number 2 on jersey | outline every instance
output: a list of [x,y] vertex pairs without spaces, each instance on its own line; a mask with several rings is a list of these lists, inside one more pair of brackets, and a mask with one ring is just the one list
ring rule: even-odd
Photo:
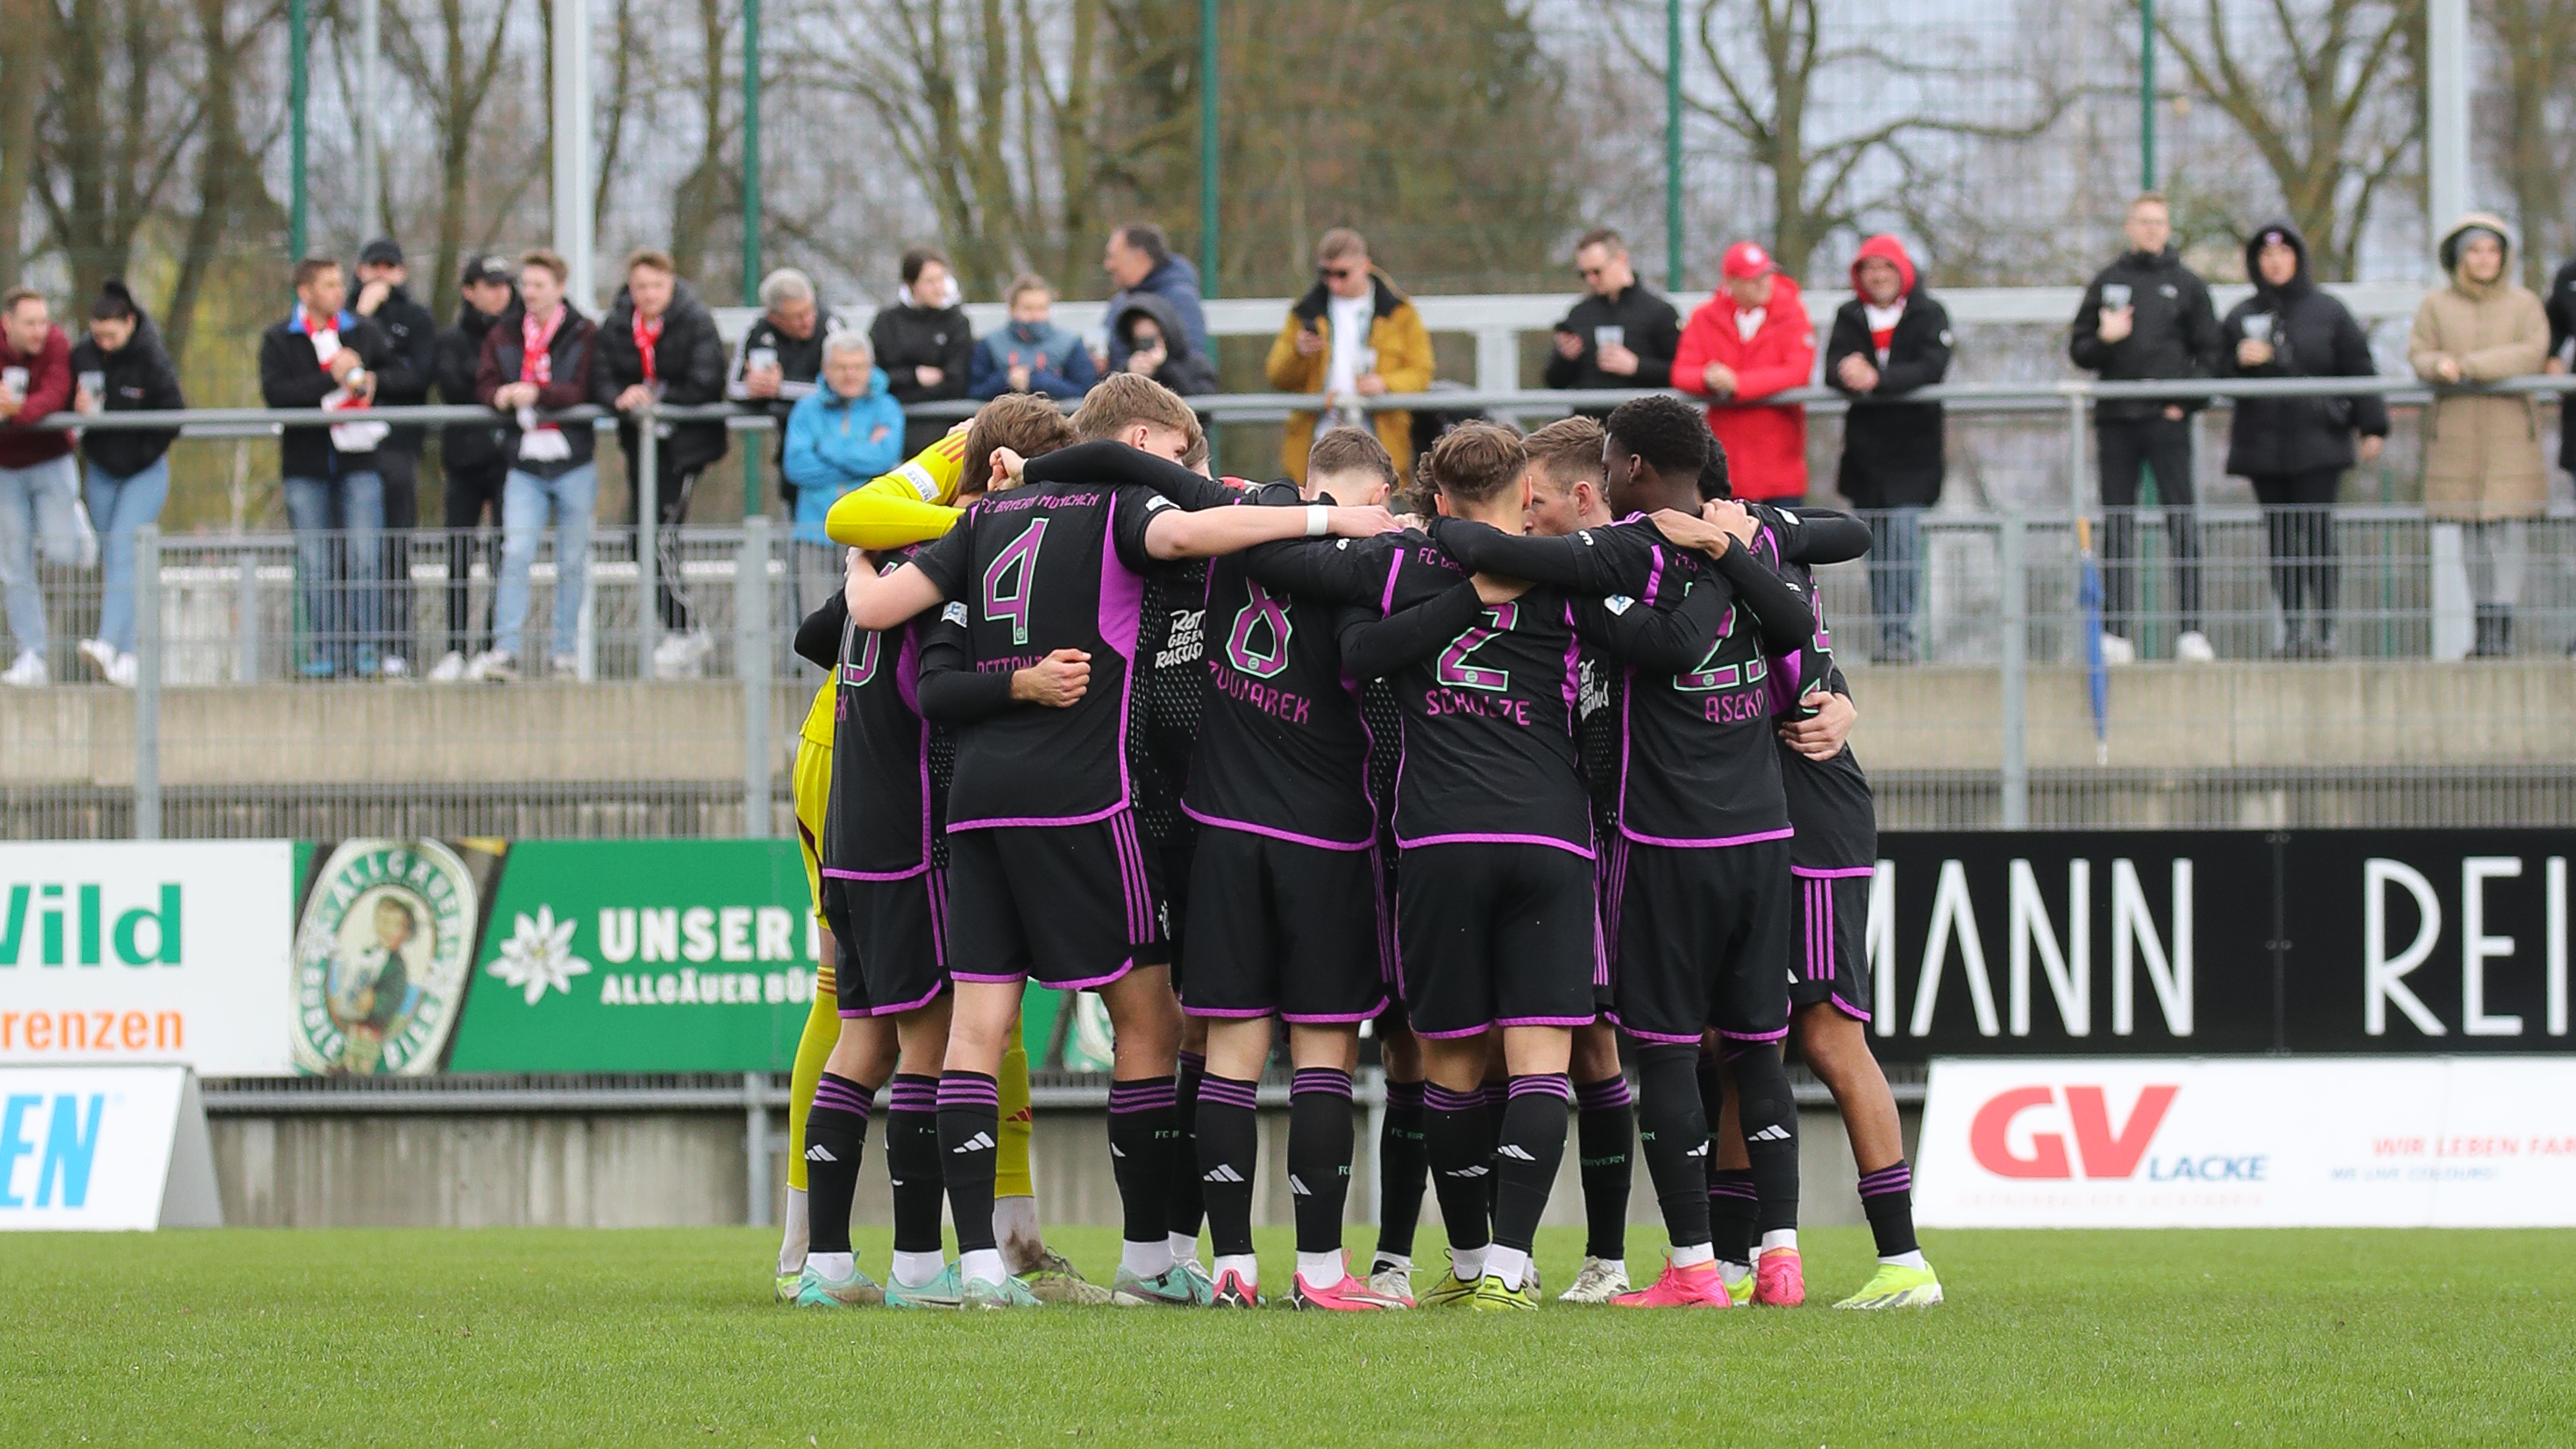
[[1026,645],[1029,641],[1030,607],[1034,592],[1034,573],[1048,518],[1033,519],[1029,526],[999,553],[988,568],[983,581],[983,609],[986,619],[1010,621],[1014,645]]
[[1509,671],[1472,665],[1467,661],[1478,649],[1498,636],[1513,631],[1517,616],[1517,601],[1500,604],[1483,612],[1491,626],[1473,626],[1462,633],[1440,656],[1436,676],[1439,683],[1447,686],[1495,692],[1508,691]]
[[1735,628],[1739,613],[1737,606],[1730,603],[1708,653],[1695,670],[1676,677],[1675,686],[1679,691],[1704,692],[1734,688],[1744,684],[1759,683],[1767,677],[1767,663],[1758,653],[1749,663],[1718,665],[1715,660],[1725,649]]

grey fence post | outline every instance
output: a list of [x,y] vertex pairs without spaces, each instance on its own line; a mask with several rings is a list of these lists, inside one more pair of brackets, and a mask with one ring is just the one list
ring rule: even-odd
[[658,597],[660,590],[658,547],[659,519],[658,439],[655,408],[649,403],[637,413],[636,545],[639,571],[638,678],[655,678],[655,658],[661,639]]
[[162,838],[160,762],[160,707],[164,649],[160,589],[160,533],[156,524],[145,524],[137,530],[134,588],[136,629],[134,720],[133,833],[136,840],[156,840]]
[[2003,514],[1998,539],[1998,564],[2001,575],[2002,631],[2000,642],[2000,781],[2001,823],[2007,829],[2026,829],[2029,824],[2027,734],[2027,679],[2028,604],[2025,518],[2016,510]]
[[772,670],[769,595],[770,520],[764,516],[747,518],[736,564],[736,668],[742,690],[744,835],[762,839],[772,834],[771,725]]
[[245,685],[256,684],[259,678],[260,620],[258,585],[258,555],[255,549],[244,548],[238,557],[236,583],[236,633],[234,677],[236,683]]
[[766,1097],[766,1073],[748,1072],[742,1077],[745,1107],[746,1195],[746,1221],[749,1226],[763,1227],[771,1224],[771,1173],[768,1112]]

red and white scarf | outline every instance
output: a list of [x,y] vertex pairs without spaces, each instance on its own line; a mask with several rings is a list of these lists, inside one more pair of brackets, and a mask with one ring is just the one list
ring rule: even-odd
[[[552,383],[550,345],[568,312],[560,304],[542,323],[534,316],[522,315],[522,381],[542,386]],[[519,410],[521,434],[519,454],[523,461],[558,462],[570,459],[569,445],[556,424],[537,422],[532,407]]]
[[632,319],[631,336],[641,359],[644,380],[648,385],[656,381],[657,368],[655,350],[662,332],[664,319],[660,317],[647,319],[639,310],[634,312]]

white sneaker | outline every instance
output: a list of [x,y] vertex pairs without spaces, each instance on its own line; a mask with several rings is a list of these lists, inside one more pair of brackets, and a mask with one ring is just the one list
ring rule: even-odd
[[1632,1291],[1624,1263],[1603,1260],[1587,1255],[1572,1285],[1559,1295],[1559,1301],[1579,1303],[1604,1303],[1614,1297]]
[[2183,632],[2176,641],[2176,660],[2186,663],[2210,663],[2217,659],[2216,651],[2207,637],[2199,630]]
[[112,678],[118,651],[102,639],[93,638],[81,641],[77,647],[77,652],[88,661],[101,678]]
[[139,671],[136,656],[130,653],[118,653],[114,661],[107,669],[106,678],[114,686],[129,689],[136,687]]
[[2129,665],[2135,662],[2136,654],[2134,645],[2123,636],[2106,631],[2100,637],[2101,653],[2105,666],[2116,667]]
[[430,671],[427,677],[433,683],[453,683],[462,681],[465,677],[469,661],[461,651],[449,650]]
[[686,677],[691,647],[691,635],[674,633],[666,635],[656,647],[653,660],[654,677],[663,680],[676,680]]
[[505,683],[515,681],[517,677],[516,659],[508,652],[496,649],[478,655],[465,671],[466,679],[480,682]]
[[410,673],[408,662],[404,657],[397,655],[387,655],[379,662],[379,672],[382,677],[388,679],[398,679],[407,677]]
[[577,680],[579,676],[579,663],[577,657],[571,654],[558,654],[551,657],[549,671],[550,677],[557,680]]
[[16,687],[41,687],[50,683],[49,671],[43,656],[31,649],[22,651],[11,666],[4,672],[0,672],[0,685]]

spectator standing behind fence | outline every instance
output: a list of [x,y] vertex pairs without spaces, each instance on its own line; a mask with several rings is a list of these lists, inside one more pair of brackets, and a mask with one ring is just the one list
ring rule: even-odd
[[[2201,587],[2190,415],[2206,402],[2103,401],[2095,406],[2099,483],[2105,515],[2102,557],[2105,604],[2104,659],[2111,665],[2129,664],[2137,658],[2135,510],[2140,496],[2141,467],[2151,468],[2174,559],[2178,661],[2209,662],[2216,653],[2200,629]],[[2216,319],[2204,281],[2184,266],[2172,245],[2168,203],[2157,193],[2143,193],[2131,201],[2123,228],[2130,249],[2100,272],[2088,286],[2073,325],[2069,351],[2074,364],[2110,381],[2193,378],[2211,374],[2218,360]]]
[[1165,297],[1148,292],[1128,293],[1110,314],[1111,352],[1125,352],[1121,370],[1143,374],[1182,397],[1204,396],[1218,391],[1218,379],[1214,359],[1192,340],[1175,305]]
[[[2239,398],[2233,411],[2226,471],[2249,479],[2264,513],[2273,584],[2283,617],[2280,657],[2323,658],[2334,655],[2338,573],[2333,507],[2344,471],[2377,460],[2390,426],[2385,400],[2374,393],[2346,397]],[[2376,370],[2366,332],[2343,304],[2313,283],[2304,237],[2287,219],[2259,227],[2246,244],[2247,273],[2256,293],[2232,309],[2220,324],[2222,374],[2240,377],[2375,376]]]
[[[2425,420],[2425,503],[2429,517],[2463,524],[2463,552],[2476,611],[2473,658],[2506,657],[2512,653],[2512,623],[2525,563],[2525,523],[2546,509],[2546,475],[2539,436],[2538,399],[2530,395],[2452,394],[2438,395]],[[2409,362],[2418,377],[2437,384],[2492,382],[2541,371],[2549,343],[2549,325],[2539,298],[2510,279],[2510,230],[2500,217],[2472,212],[2443,234],[2438,255],[2451,280],[2420,303],[2409,338]]]
[[[1673,364],[1673,384],[1682,391],[1730,405],[1750,402],[1810,384],[1815,364],[1815,334],[1797,282],[1779,272],[1770,255],[1758,244],[1746,240],[1730,247],[1722,260],[1720,287],[1711,300],[1695,311],[1684,328]],[[1807,493],[1806,422],[1803,406],[1786,404],[1763,407],[1712,405],[1706,412],[1710,428],[1726,455],[1736,498],[1795,504]]]
[[[137,678],[135,592],[137,530],[159,518],[169,487],[167,452],[178,433],[173,429],[87,429],[79,446],[88,466],[86,493],[89,514],[100,534],[104,567],[98,633],[79,645],[79,651],[110,684],[131,688]],[[88,335],[70,349],[70,363],[76,379],[74,409],[91,414],[174,410],[186,407],[177,375],[158,331],[121,279],[109,278],[90,307]]]
[[1918,271],[1899,237],[1883,233],[1862,242],[1850,272],[1856,297],[1838,308],[1829,337],[1824,372],[1827,385],[1864,402],[1848,412],[1836,487],[1869,521],[1873,535],[1869,569],[1872,613],[1878,618],[1879,638],[1872,656],[1880,662],[1913,663],[1920,656],[1916,630],[1923,589],[1922,515],[1941,495],[1945,472],[1945,412],[1938,402],[1884,402],[1942,382],[1951,359],[1953,336],[1944,306],[1919,285]]
[[844,494],[903,463],[904,416],[883,370],[875,365],[866,337],[842,332],[826,342],[823,383],[797,404],[788,422],[785,469],[799,491],[793,531],[795,545],[799,614],[820,604],[845,576],[842,549],[830,541],[823,524],[833,505]]
[[[894,305],[878,311],[869,330],[872,354],[889,379],[892,396],[904,406],[966,398],[974,336],[946,255],[930,247],[908,248],[901,262],[902,283]],[[904,432],[904,455],[909,458],[948,432],[957,419],[909,417]]]
[[757,289],[763,312],[746,330],[734,349],[726,392],[727,398],[767,413],[776,421],[778,438],[774,451],[779,468],[781,498],[793,516],[796,506],[793,483],[784,470],[786,421],[795,405],[815,390],[822,368],[825,339],[845,326],[839,317],[821,307],[814,284],[806,273],[790,267],[769,272]]
[[556,578],[549,671],[557,679],[578,677],[578,617],[586,593],[596,501],[595,430],[587,423],[557,424],[539,421],[538,413],[576,407],[592,398],[599,330],[563,297],[567,266],[557,254],[539,249],[521,257],[520,286],[523,306],[513,326],[491,325],[476,370],[478,400],[511,417],[502,448],[509,462],[502,505],[503,558],[496,594],[495,645],[470,664],[467,677],[492,682],[510,682],[529,653],[526,623],[531,601],[533,565],[540,537],[550,521],[555,531]]
[[[498,421],[447,425],[442,434],[444,525],[448,532],[448,584],[446,594],[446,651],[428,674],[432,682],[451,683],[463,680],[471,658],[490,649],[489,619],[498,601],[487,601],[486,624],[480,637],[471,630],[470,579],[478,530],[488,509],[493,524],[501,523],[503,490],[511,460],[507,429]],[[450,405],[484,406],[476,375],[486,338],[493,330],[516,331],[521,312],[508,262],[497,256],[478,254],[468,259],[462,272],[456,324],[438,334],[436,368],[439,397]]]
[[986,402],[1007,392],[1032,393],[1059,400],[1079,400],[1099,378],[1098,370],[1080,335],[1053,325],[1054,291],[1044,279],[1028,273],[1015,278],[1007,294],[1008,320],[1004,328],[977,341],[970,358],[968,397]]
[[[1108,371],[1130,371],[1134,344],[1114,325],[1121,314],[1146,298],[1158,298],[1169,305],[1172,322],[1158,324],[1172,356],[1192,355],[1205,361],[1209,382],[1203,389],[1172,388],[1186,397],[1215,391],[1216,355],[1205,320],[1201,278],[1189,260],[1172,252],[1163,231],[1149,223],[1132,223],[1114,230],[1104,250],[1103,269],[1115,290],[1107,300],[1104,314],[1113,321],[1105,350]],[[1186,338],[1186,352],[1171,344],[1174,338]]]
[[[282,489],[297,543],[299,580],[309,641],[300,672],[312,679],[375,673],[375,640],[379,627],[383,497],[377,452],[389,429],[381,422],[358,419],[325,426],[285,427],[279,436]],[[288,317],[262,334],[258,371],[264,400],[270,409],[316,409],[328,414],[363,409],[371,403],[388,346],[374,324],[346,310],[346,279],[337,261],[309,256],[294,269],[296,303]]]
[[[47,618],[35,567],[39,546],[46,561],[64,567],[81,564],[95,541],[80,507],[77,469],[68,432],[0,430],[0,593],[19,651],[0,683],[28,688],[49,683]],[[30,422],[69,409],[75,391],[68,338],[52,321],[46,300],[34,290],[19,286],[0,296],[0,331],[5,331],[5,360],[0,360],[0,422]]]
[[[640,440],[634,416],[648,406],[689,407],[719,402],[725,394],[726,356],[713,316],[688,284],[678,279],[669,255],[644,249],[627,258],[625,283],[598,329],[591,371],[592,400],[624,415],[618,428],[630,489],[629,521],[640,523]],[[721,421],[680,423],[657,422],[658,609],[667,634],[651,662],[656,678],[701,677],[715,645],[711,634],[696,624],[684,588],[680,534],[698,477],[729,450],[728,430]]]
[[[1411,413],[1400,411],[1365,412],[1346,405],[1351,398],[1423,391],[1432,378],[1433,356],[1428,333],[1415,307],[1370,260],[1366,240],[1355,230],[1338,228],[1325,232],[1317,247],[1318,280],[1292,307],[1266,358],[1267,380],[1280,392],[1322,393],[1327,425],[1371,426],[1403,474],[1409,477],[1414,453]],[[1302,484],[1311,443],[1318,428],[1318,412],[1294,411],[1286,417],[1282,447],[1284,472]]]
[[[406,291],[407,269],[399,243],[380,237],[362,247],[356,273],[359,286],[350,310],[374,323],[388,344],[377,377],[376,404],[387,408],[426,405],[435,378],[437,325],[433,314]],[[408,673],[414,616],[409,577],[411,535],[418,525],[418,465],[427,429],[422,425],[394,424],[376,454],[384,495],[384,576],[388,582],[380,670],[389,678]]]
[[[1673,304],[1637,279],[1624,238],[1615,230],[1599,227],[1578,239],[1573,261],[1588,292],[1555,327],[1542,379],[1546,387],[1560,389],[1659,388],[1671,386],[1673,362],[1679,346],[1681,319]],[[1609,407],[1578,409],[1585,417],[1606,418]]]

